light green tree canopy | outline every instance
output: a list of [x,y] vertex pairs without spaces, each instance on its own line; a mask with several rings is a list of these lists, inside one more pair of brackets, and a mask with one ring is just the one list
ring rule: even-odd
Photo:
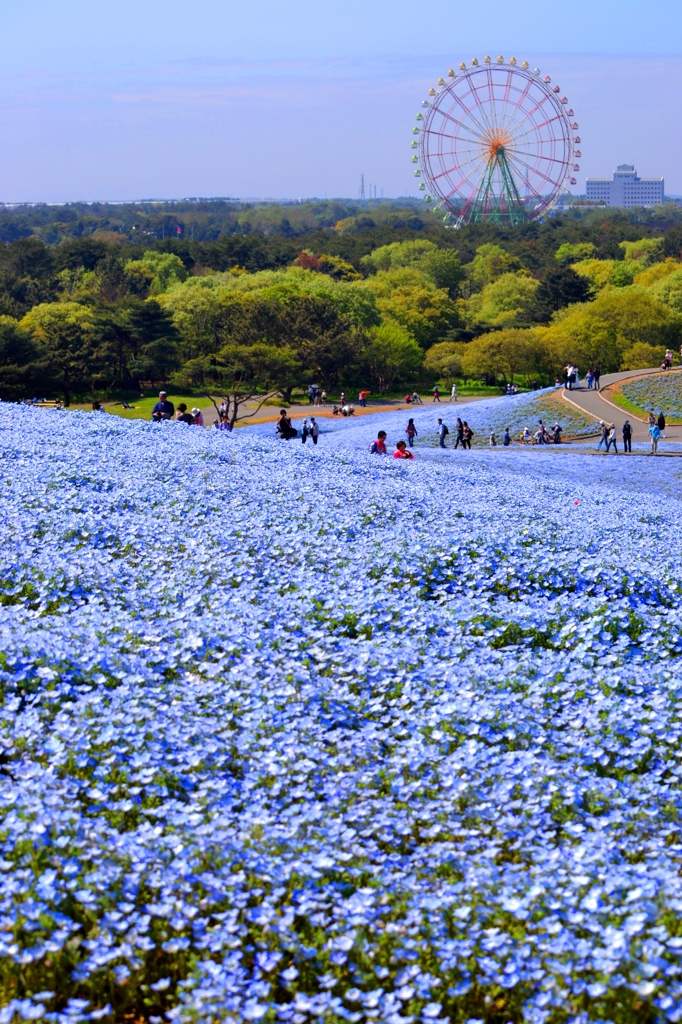
[[462,368],[465,373],[476,375],[489,373],[510,381],[521,374],[533,372],[537,363],[541,340],[537,331],[530,329],[506,329],[481,336],[466,345],[463,351]]
[[493,243],[487,243],[478,247],[474,259],[465,269],[473,290],[479,290],[505,274],[524,271],[520,260],[499,246]]
[[418,265],[425,255],[436,250],[437,246],[429,240],[424,239],[392,243],[378,248],[361,260],[362,264],[371,272],[386,271],[402,267]]
[[145,252],[140,260],[129,261],[126,265],[126,271],[133,273],[137,271],[149,273],[153,275],[152,283],[148,293],[153,296],[163,294],[187,279],[187,271],[181,259],[173,253],[163,253],[150,250]]
[[560,263],[567,265],[580,261],[594,258],[596,251],[596,246],[592,243],[587,242],[583,243],[567,243],[561,245],[555,253],[555,259]]
[[488,323],[494,326],[512,326],[522,313],[530,307],[539,284],[534,278],[517,273],[508,273],[499,277],[471,297],[466,304],[467,321]]

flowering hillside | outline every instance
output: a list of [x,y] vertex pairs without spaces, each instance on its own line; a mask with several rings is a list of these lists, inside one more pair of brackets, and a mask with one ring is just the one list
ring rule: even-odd
[[[198,1021],[453,1022],[682,1021],[682,844],[679,830],[682,737],[680,537],[681,502],[662,493],[671,463],[648,461],[645,492],[636,459],[610,466],[550,451],[420,455],[410,465],[372,456],[364,448],[291,445],[244,431],[233,435],[84,414],[48,413],[0,405],[2,467],[0,799],[0,1019]],[[617,485],[590,479],[607,470]]]
[[678,373],[651,375],[628,380],[622,384],[620,390],[623,396],[641,410],[651,411],[657,414],[662,411],[666,417],[678,419],[682,418],[682,379]]

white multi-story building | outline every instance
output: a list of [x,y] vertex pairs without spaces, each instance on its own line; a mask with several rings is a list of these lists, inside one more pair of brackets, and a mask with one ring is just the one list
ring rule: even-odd
[[609,206],[625,208],[656,205],[664,203],[664,178],[640,178],[633,165],[622,164],[617,167],[612,178],[588,178],[586,184],[586,199],[602,202]]

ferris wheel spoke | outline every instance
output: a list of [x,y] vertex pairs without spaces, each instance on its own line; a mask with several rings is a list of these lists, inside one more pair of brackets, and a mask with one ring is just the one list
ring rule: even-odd
[[473,95],[482,119],[485,123],[487,133],[493,133],[495,126],[489,119],[486,107],[479,94],[480,86],[474,86],[472,95]]
[[535,153],[536,154],[522,150],[520,150],[515,147],[510,147],[509,152],[510,156],[515,156],[519,154],[531,157],[535,156],[538,162],[545,162],[558,163],[563,165],[569,163],[570,161]]
[[519,159],[515,160],[512,156],[511,162],[518,163],[527,168],[530,173],[538,176],[551,185],[553,189],[556,189],[560,183],[546,175],[536,167],[534,167]]
[[[480,134],[468,125],[460,121],[447,111],[439,110],[438,112],[440,116],[451,122],[461,129],[476,137],[481,142],[485,143],[485,137],[483,133]],[[435,131],[430,128],[425,128],[424,133]]]
[[[460,96],[456,96],[455,98],[465,115],[471,120],[478,130],[481,141],[485,142],[488,129],[485,124],[481,124],[478,118],[474,113],[472,109],[466,105]],[[469,95],[473,96],[470,84],[469,86]],[[473,129],[469,128],[472,133],[474,133]]]
[[546,93],[540,100],[536,102],[534,106],[527,111],[525,111],[522,117],[513,123],[509,130],[515,132],[527,121],[533,117],[536,112],[540,109],[551,96]]
[[[521,94],[516,100],[512,109],[511,115],[507,119],[507,107],[505,107],[505,119],[502,126],[505,131],[508,131],[510,126],[514,121],[514,112],[523,111],[523,105],[527,98],[534,81],[529,78],[526,82],[525,86]],[[510,80],[514,77],[510,72]],[[508,90],[511,91],[511,84]]]
[[[454,171],[458,171],[461,175],[469,165],[474,165],[475,168],[488,162],[479,156],[480,157],[473,157],[462,163],[458,163],[446,170],[441,171],[440,173],[432,176],[432,180],[436,181],[441,178],[452,173]],[[468,179],[471,175],[473,171],[468,171],[464,178]]]
[[[556,117],[534,126],[525,132],[514,136],[515,143],[522,139],[535,135],[541,130],[552,124],[558,120],[562,120],[561,114]],[[570,137],[565,135],[542,138],[538,139],[538,144],[542,145],[561,142],[570,143]]]
[[564,122],[564,114],[560,112],[554,114],[554,116],[538,122],[533,122],[525,131],[515,135],[515,139],[523,138],[551,125],[557,122]]
[[[460,178],[457,184],[451,188],[451,190],[445,198],[446,199],[450,198],[456,193],[458,193],[462,186],[463,186],[470,182],[473,175],[469,174]],[[485,171],[483,170],[479,178],[479,181],[482,181],[484,176]]]

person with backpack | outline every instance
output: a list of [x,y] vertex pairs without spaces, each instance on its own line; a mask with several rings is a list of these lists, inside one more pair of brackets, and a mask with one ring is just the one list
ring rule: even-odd
[[597,446],[598,451],[602,448],[602,444],[606,447],[608,439],[608,428],[604,420],[600,420],[600,439]]
[[456,450],[460,443],[461,443],[464,448],[464,426],[462,420],[458,416],[455,429],[456,431],[456,439],[454,447]]
[[463,447],[471,449],[471,441],[474,435],[473,431],[465,420],[463,423]]
[[616,441],[616,429],[615,424],[612,424],[609,429],[608,437],[607,442],[606,451],[607,455],[612,444],[613,444],[615,454],[619,454],[618,453]]
[[408,444],[411,449],[414,445],[414,438],[418,435],[418,431],[414,423],[413,418],[410,418],[405,431],[408,439]]
[[445,440],[446,437],[449,433],[448,427],[444,424],[441,418],[439,418],[437,432],[439,440],[439,445],[442,449],[446,447]]
[[632,430],[629,421],[627,418],[622,427],[622,434],[624,453],[632,453]]
[[382,430],[379,431],[376,439],[369,445],[369,452],[373,454],[386,455],[388,454],[386,448],[386,432]]

